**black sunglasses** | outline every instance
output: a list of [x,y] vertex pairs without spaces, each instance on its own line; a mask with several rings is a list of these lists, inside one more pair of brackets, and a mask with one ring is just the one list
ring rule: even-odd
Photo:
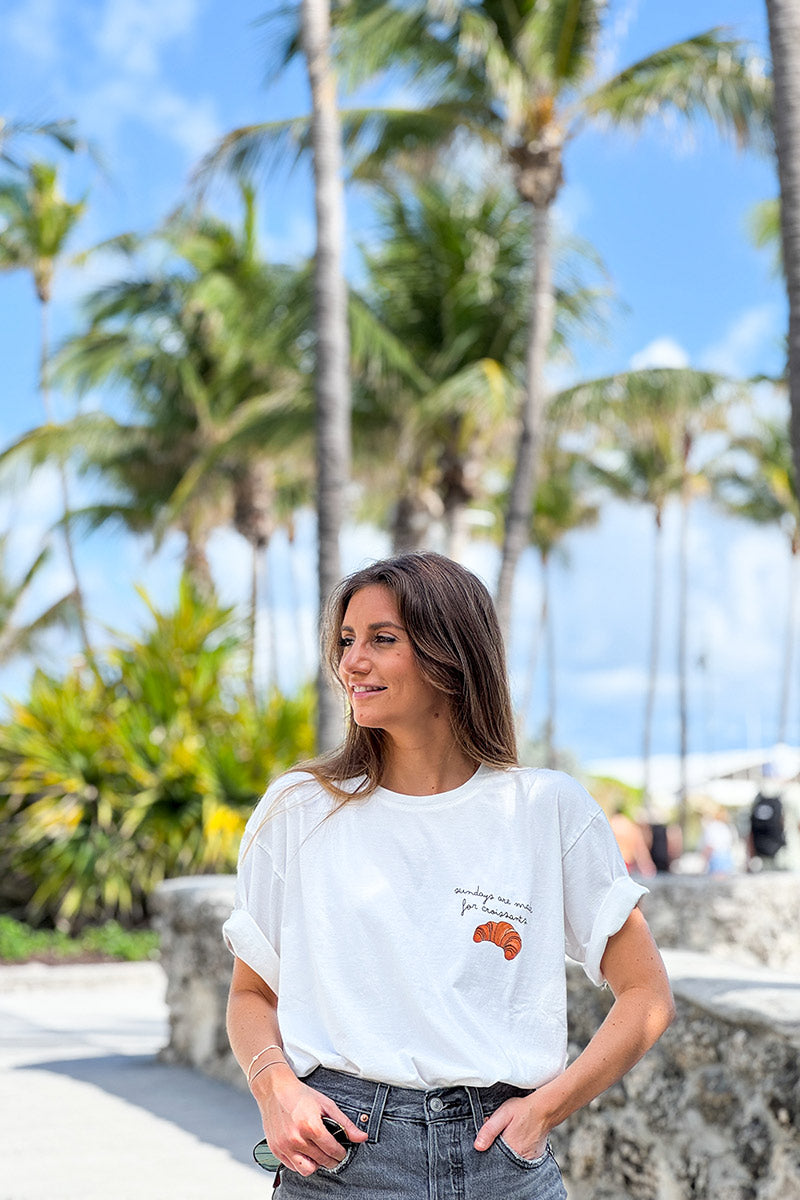
[[[275,1171],[281,1166],[281,1162],[271,1151],[266,1139],[262,1139],[253,1149],[253,1157],[256,1163],[266,1171]],[[333,1136],[338,1143],[344,1147],[348,1147],[350,1143],[346,1133],[342,1126],[330,1117],[322,1116],[322,1122],[325,1127]]]

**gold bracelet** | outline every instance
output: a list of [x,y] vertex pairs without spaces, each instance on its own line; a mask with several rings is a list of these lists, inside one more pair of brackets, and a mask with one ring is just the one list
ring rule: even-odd
[[247,1078],[248,1085],[250,1088],[255,1078],[263,1071],[274,1065],[285,1065],[289,1066],[288,1062],[284,1059],[276,1059],[264,1064],[255,1071],[252,1075]]

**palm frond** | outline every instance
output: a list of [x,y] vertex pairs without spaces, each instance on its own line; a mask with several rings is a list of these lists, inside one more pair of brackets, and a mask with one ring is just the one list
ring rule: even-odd
[[350,339],[352,363],[357,373],[373,387],[397,377],[405,380],[421,393],[431,386],[430,378],[419,367],[403,341],[374,313],[365,300],[351,290],[349,303]]
[[193,192],[202,195],[214,179],[227,175],[238,179],[251,180],[280,168],[292,168],[310,147],[310,118],[305,116],[276,121],[259,123],[236,128],[225,135],[201,161],[191,177],[190,187]]
[[691,121],[703,116],[709,118],[723,136],[733,135],[739,146],[750,145],[762,150],[770,150],[773,144],[771,131],[772,85],[763,63],[740,40],[727,38],[718,30],[712,30],[660,50],[630,66],[592,92],[582,103],[582,113],[590,117],[607,117],[617,125],[638,128],[650,118],[664,118],[674,113]]

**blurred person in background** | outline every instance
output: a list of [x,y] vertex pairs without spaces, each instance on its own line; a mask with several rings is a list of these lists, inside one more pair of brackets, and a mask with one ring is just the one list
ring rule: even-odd
[[738,840],[738,836],[727,811],[723,806],[717,804],[703,820],[700,844],[700,850],[704,859],[706,872],[713,875],[728,875],[733,873],[736,867],[734,855]]

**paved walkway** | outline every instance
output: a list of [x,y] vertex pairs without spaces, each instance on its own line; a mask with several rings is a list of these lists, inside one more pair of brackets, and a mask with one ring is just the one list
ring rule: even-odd
[[251,1162],[251,1148],[261,1135],[257,1111],[250,1096],[185,1068],[159,1063],[157,1053],[167,1040],[167,1012],[164,1000],[165,977],[157,964],[124,964],[111,966],[0,967],[0,1200],[270,1200],[272,1179]]

